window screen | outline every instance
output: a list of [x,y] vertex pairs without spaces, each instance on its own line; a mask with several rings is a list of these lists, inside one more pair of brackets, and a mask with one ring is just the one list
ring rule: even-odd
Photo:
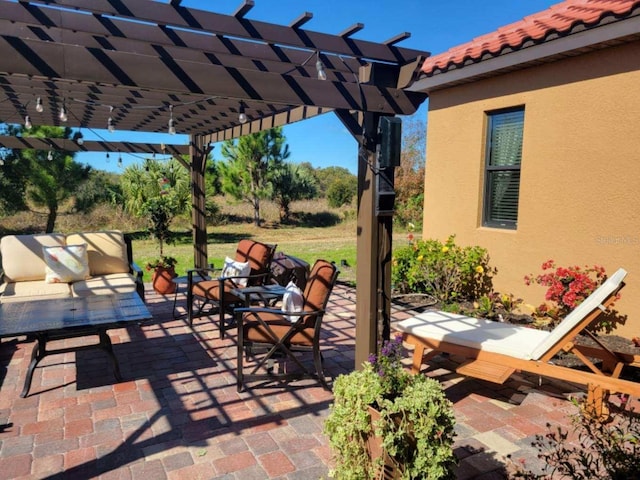
[[515,229],[517,225],[521,159],[523,134],[524,108],[519,108],[488,113],[487,151],[485,180],[484,209],[483,225],[495,227]]

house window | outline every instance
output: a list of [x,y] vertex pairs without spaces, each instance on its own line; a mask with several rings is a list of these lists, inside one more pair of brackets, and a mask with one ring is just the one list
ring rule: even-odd
[[485,164],[485,180],[483,225],[492,227],[513,229],[517,227],[520,175],[523,135],[524,107],[502,110],[488,113],[487,150]]

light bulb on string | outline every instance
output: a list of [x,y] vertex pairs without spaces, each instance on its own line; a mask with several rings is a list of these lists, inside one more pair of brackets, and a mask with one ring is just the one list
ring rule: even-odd
[[121,154],[119,154],[118,157],[118,162],[117,160],[118,167],[122,168],[123,164],[123,162]]
[[52,161],[53,159],[53,154],[51,150],[49,150],[47,155],[47,159],[48,161]]
[[245,107],[243,103],[240,103],[239,110],[238,121],[242,124],[246,123],[248,120],[247,116],[245,112]]
[[32,123],[31,123],[29,115],[26,115],[25,118],[24,125],[25,129],[30,130],[32,127]]
[[68,120],[68,117],[65,105],[63,104],[60,109],[59,116],[60,121],[65,122],[69,121]]
[[108,152],[106,154],[106,163],[109,163],[110,161],[110,156]]
[[172,135],[176,135],[176,130],[174,121],[173,116],[173,105],[169,105],[170,113],[170,117],[168,123],[168,133]]
[[111,114],[113,111],[113,106],[110,106],[109,109],[110,115],[108,119],[107,126],[108,131],[112,133],[115,131],[115,127],[113,119],[111,115]]
[[44,111],[44,108],[41,97],[37,97],[36,100],[36,104],[35,108],[36,112],[41,113]]
[[320,54],[318,51],[317,56],[316,66],[317,72],[317,78],[320,80],[327,80],[327,75],[325,70],[324,65],[320,58]]

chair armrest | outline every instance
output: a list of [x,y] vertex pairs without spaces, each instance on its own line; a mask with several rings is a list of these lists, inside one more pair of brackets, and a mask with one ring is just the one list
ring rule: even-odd
[[195,281],[195,283],[202,281],[206,281],[210,280],[214,277],[208,274],[221,270],[215,268],[212,266],[210,267],[196,268],[188,269],[187,272],[189,291],[191,290],[191,287]]
[[135,262],[130,262],[129,266],[131,271],[134,276],[138,278],[142,278],[143,276],[143,271],[139,265]]

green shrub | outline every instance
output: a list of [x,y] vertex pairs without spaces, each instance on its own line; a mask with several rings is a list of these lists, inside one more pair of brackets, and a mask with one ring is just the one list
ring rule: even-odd
[[441,302],[448,303],[455,301],[474,300],[491,292],[492,283],[491,278],[495,271],[489,267],[489,256],[487,250],[478,246],[461,247],[455,244],[455,235],[451,235],[445,243],[433,239],[413,241],[407,246],[396,251],[394,256],[392,274],[392,281],[395,290],[401,293],[426,293],[431,295]]
[[333,182],[329,187],[326,194],[329,206],[332,208],[338,208],[344,205],[349,205],[357,192],[357,182],[354,182],[353,179],[347,178],[340,178]]

